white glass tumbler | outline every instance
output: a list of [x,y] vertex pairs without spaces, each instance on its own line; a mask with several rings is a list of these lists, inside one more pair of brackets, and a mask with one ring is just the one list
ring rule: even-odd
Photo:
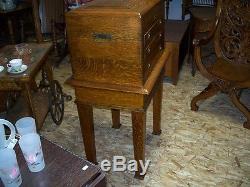
[[40,137],[38,134],[34,133],[30,133],[22,136],[21,137],[19,141],[19,144],[25,159],[29,169],[32,172],[38,172],[44,169],[45,165],[42,148],[41,144]]
[[15,125],[19,134],[20,135],[22,136],[29,133],[36,133],[36,126],[35,119],[31,117],[24,117],[20,119],[16,122],[16,124]]
[[19,167],[17,161],[15,151],[12,149],[6,148],[0,150],[0,177],[5,187],[17,187],[21,185],[22,181],[22,180]]

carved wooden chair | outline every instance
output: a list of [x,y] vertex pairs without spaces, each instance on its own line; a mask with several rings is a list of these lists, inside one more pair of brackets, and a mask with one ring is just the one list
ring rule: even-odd
[[[198,34],[203,34],[203,35],[212,30],[213,25],[215,20],[217,0],[183,0],[182,9],[183,13],[182,14],[184,20],[185,15],[189,13],[191,17],[190,30],[190,35],[189,33],[190,41],[192,41]],[[190,57],[191,55],[193,59],[192,64],[192,74],[194,77],[196,70],[196,68],[194,62],[193,49],[191,45],[189,45],[188,52],[188,62],[190,62]]]
[[[191,104],[191,108],[194,112],[198,110],[197,102],[211,97],[217,93],[222,92],[228,94],[235,106],[246,116],[247,120],[243,126],[248,129],[250,129],[250,111],[240,100],[241,89],[250,88],[250,0],[224,0],[223,3],[219,2],[217,15],[215,25],[213,29],[208,36],[201,39],[195,39],[193,40],[195,59],[196,64],[202,75],[209,79],[211,82],[206,89],[192,99]],[[212,39],[214,39],[214,45],[217,58],[215,63],[214,63],[206,67],[202,62],[201,55],[201,46],[207,44]]]

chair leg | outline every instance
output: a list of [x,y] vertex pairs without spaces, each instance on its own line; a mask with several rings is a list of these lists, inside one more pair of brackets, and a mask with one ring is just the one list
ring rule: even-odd
[[238,91],[241,91],[239,90],[233,89],[229,94],[230,97],[234,105],[246,116],[247,120],[248,121],[244,122],[243,127],[249,129],[250,129],[250,112],[247,107],[240,102],[240,97],[238,95]]
[[198,107],[197,104],[198,101],[207,99],[213,96],[219,92],[221,90],[219,86],[218,86],[214,83],[213,82],[209,84],[208,87],[207,87],[199,94],[192,99],[191,104],[191,110],[196,111],[200,108]]
[[191,17],[191,21],[189,25],[188,32],[189,32],[188,35],[188,53],[187,51],[188,56],[187,61],[189,65],[191,61],[191,73],[193,77],[195,76],[196,72],[196,66],[194,56],[194,48],[192,43],[192,39],[193,40],[195,35],[194,34],[194,24],[192,19]]
[[188,57],[187,59],[187,63],[190,64],[190,59],[192,48],[191,50],[192,46],[192,26],[190,22],[188,30],[188,47],[187,51],[188,49],[187,53]]
[[195,62],[194,55],[192,55],[192,58],[191,67],[192,65],[191,69],[192,67],[191,72],[192,76],[194,77],[196,73],[196,66]]

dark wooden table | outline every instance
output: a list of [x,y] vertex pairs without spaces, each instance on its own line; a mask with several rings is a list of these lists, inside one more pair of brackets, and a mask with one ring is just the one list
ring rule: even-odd
[[[0,61],[0,65],[2,65],[5,67],[4,71],[0,72],[0,91],[4,91],[8,92],[13,91],[22,91],[22,93],[25,97],[24,101],[20,101],[20,105],[16,105],[13,110],[8,112],[7,120],[8,119],[13,122],[19,118],[28,114],[32,116],[36,119],[37,129],[40,129],[48,112],[49,104],[48,97],[47,95],[39,94],[33,96],[34,87],[35,83],[35,78],[38,73],[42,70],[47,74],[48,80],[53,81],[53,75],[52,70],[50,64],[46,63],[46,60],[50,51],[52,47],[52,43],[29,43],[29,47],[32,51],[31,56],[33,60],[24,60],[23,63],[27,65],[28,69],[24,72],[20,74],[11,74],[7,72],[6,64]],[[0,49],[0,57],[7,57],[9,61],[10,59],[17,58],[17,54],[15,54],[15,45],[9,45]],[[43,103],[43,107],[40,106],[40,103]],[[16,114],[19,112],[23,114],[18,115]],[[29,107],[25,107],[26,104]]]
[[170,58],[167,62],[165,75],[171,78],[174,85],[176,85],[178,81],[178,76],[180,65],[184,59],[188,49],[189,41],[189,34],[188,30],[189,26],[189,21],[168,20],[165,23],[165,50],[170,50],[171,52]]
[[[61,187],[70,186],[74,187],[87,186],[95,186],[106,187],[106,180],[105,175],[98,166],[95,165],[67,151],[55,144],[41,137],[42,143],[43,152],[45,161],[45,167],[41,172],[35,173],[30,172],[20,149],[19,145],[15,145],[15,149],[17,156],[17,158],[21,173],[22,178],[22,182],[21,186],[26,187]],[[89,167],[83,172],[82,168],[87,165]],[[0,187],[4,185],[0,182]]]
[[13,24],[13,20],[19,20],[18,16],[25,11],[30,10],[30,12],[32,11],[32,7],[31,3],[19,3],[16,8],[11,10],[0,10],[0,17],[3,17],[7,19],[8,27],[10,38],[11,43],[14,44],[15,42],[15,38]]

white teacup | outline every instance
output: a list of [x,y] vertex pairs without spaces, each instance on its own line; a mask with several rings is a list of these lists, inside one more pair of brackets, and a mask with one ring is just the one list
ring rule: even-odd
[[10,61],[9,62],[7,65],[7,67],[11,69],[11,71],[20,71],[22,67],[22,59],[13,59]]

